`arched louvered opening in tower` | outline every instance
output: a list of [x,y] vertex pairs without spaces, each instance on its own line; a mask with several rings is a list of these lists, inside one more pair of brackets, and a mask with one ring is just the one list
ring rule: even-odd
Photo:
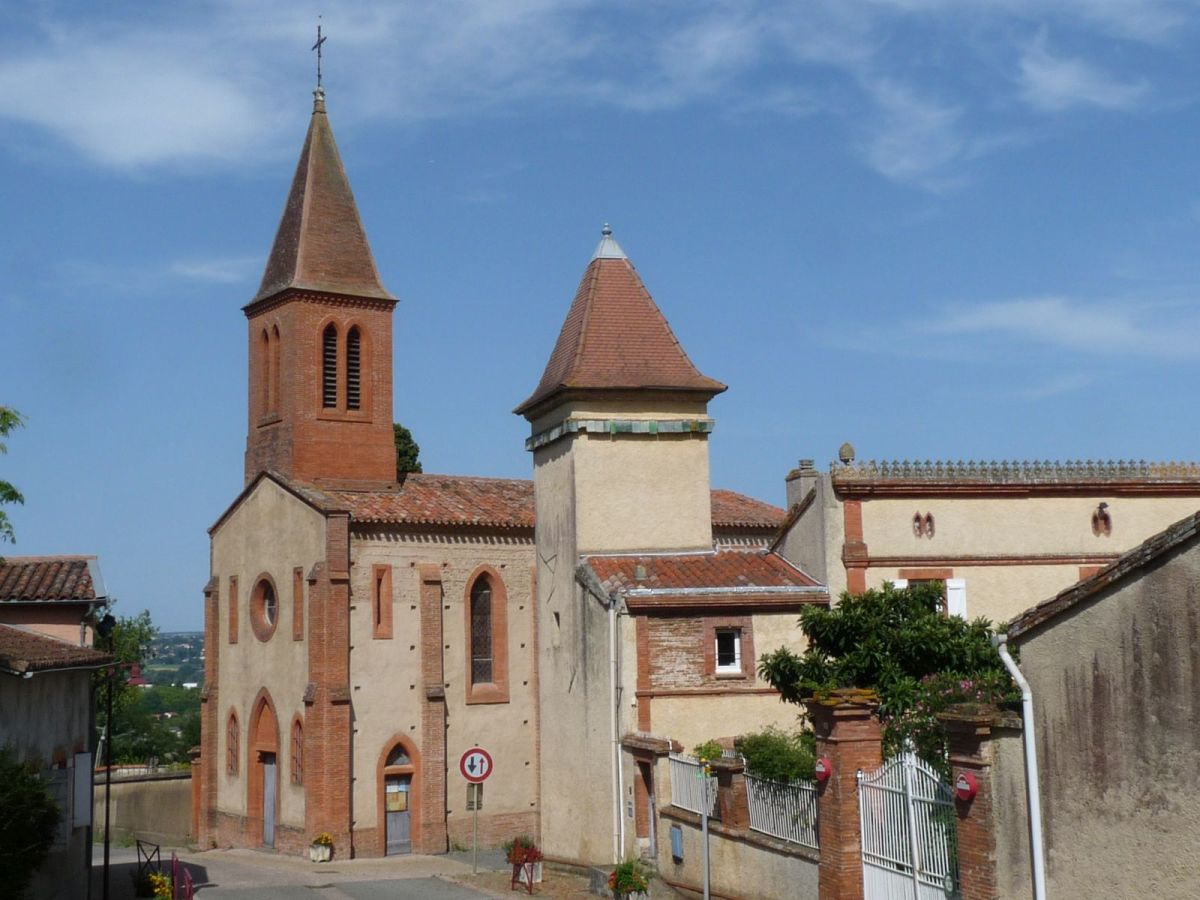
[[279,328],[276,324],[272,330],[270,344],[270,363],[268,396],[269,410],[276,413],[279,409],[280,395],[281,341]]
[[346,369],[347,401],[347,410],[358,410],[361,405],[361,337],[359,328],[355,326],[350,329],[347,336]]
[[268,331],[264,328],[261,333],[259,356],[259,397],[260,409],[258,415],[263,415],[271,410],[271,365],[270,342]]
[[337,408],[337,330],[335,325],[329,324],[323,332],[323,369],[322,392],[324,408]]

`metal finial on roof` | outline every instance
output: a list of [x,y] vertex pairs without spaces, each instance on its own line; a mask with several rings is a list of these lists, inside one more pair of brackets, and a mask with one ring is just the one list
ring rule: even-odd
[[602,238],[593,255],[592,259],[627,259],[626,255],[619,245],[612,236],[612,227],[606,222],[602,229]]
[[319,21],[317,31],[317,39],[311,49],[317,53],[317,78],[316,91],[323,95],[321,62],[322,60],[322,45],[327,39],[327,37],[322,36],[320,20],[322,16],[318,16]]

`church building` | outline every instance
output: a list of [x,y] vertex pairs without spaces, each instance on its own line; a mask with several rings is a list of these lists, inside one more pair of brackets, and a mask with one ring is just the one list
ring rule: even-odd
[[648,846],[655,790],[650,756],[670,748],[795,719],[757,675],[755,653],[798,641],[794,615],[803,604],[829,602],[825,588],[768,548],[785,511],[709,484],[707,402],[726,386],[698,372],[607,227],[586,270],[544,374],[518,412],[528,419],[534,476],[531,480],[397,473],[393,433],[393,319],[398,301],[381,282],[318,89],[305,142],[259,291],[243,309],[249,329],[248,410],[244,489],[211,529],[211,577],[205,588],[206,683],[202,697],[199,824],[201,845],[254,847],[301,854],[316,834],[329,833],[339,857],[438,852],[470,841],[471,820],[458,761],[465,750],[482,744],[495,759],[479,818],[480,844],[493,846],[522,833],[538,837],[548,855],[583,862],[607,862]]

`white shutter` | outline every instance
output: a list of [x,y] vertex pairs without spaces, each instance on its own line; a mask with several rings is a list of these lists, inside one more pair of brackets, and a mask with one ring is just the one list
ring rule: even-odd
[[957,578],[952,578],[945,581],[947,605],[947,614],[953,616],[958,616],[967,619],[967,600],[965,579]]
[[898,579],[890,579],[891,582],[896,589],[903,589],[907,588],[909,583],[907,579]]
[[93,773],[92,758],[91,753],[76,753],[74,757],[73,774],[73,805],[72,828],[91,826],[93,801],[92,792]]

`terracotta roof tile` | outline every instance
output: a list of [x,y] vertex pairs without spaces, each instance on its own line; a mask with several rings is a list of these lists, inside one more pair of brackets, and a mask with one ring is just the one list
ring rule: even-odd
[[99,667],[111,661],[111,657],[106,653],[89,648],[81,647],[47,636],[7,625],[0,625],[0,668],[13,672],[40,671],[76,667]]
[[732,491],[714,488],[711,492],[712,510],[712,522],[714,527],[756,528],[771,529],[778,528],[786,516],[785,510],[763,501]]
[[394,299],[382,285],[326,113],[323,96],[317,100],[286,204],[260,287],[252,303],[274,295],[288,288],[297,288],[387,300]]
[[6,557],[0,564],[0,603],[8,601],[25,601],[93,602],[98,599],[92,573],[95,557],[83,556],[49,556],[45,557]]
[[[310,502],[325,509],[347,510],[356,522],[515,528],[533,529],[535,522],[534,490],[532,480],[410,473],[395,489],[357,490],[325,490],[289,483],[292,488]],[[712,490],[712,518],[714,527],[775,529],[783,518],[784,510],[729,490]]]
[[820,587],[819,583],[777,554],[759,550],[723,550],[718,552],[665,555],[598,556],[587,557],[586,561],[606,589],[625,591],[644,589],[666,592],[697,589],[798,588]]
[[373,523],[402,523],[440,525],[464,525],[505,528],[534,528],[533,483],[529,480],[419,474],[410,474],[396,490],[344,491],[328,491],[328,495],[347,507],[355,521]]
[[584,274],[540,382],[532,395],[514,411],[522,415],[563,390],[663,389],[700,392],[711,396],[726,389],[725,385],[700,373],[680,344],[628,258],[593,258]]

